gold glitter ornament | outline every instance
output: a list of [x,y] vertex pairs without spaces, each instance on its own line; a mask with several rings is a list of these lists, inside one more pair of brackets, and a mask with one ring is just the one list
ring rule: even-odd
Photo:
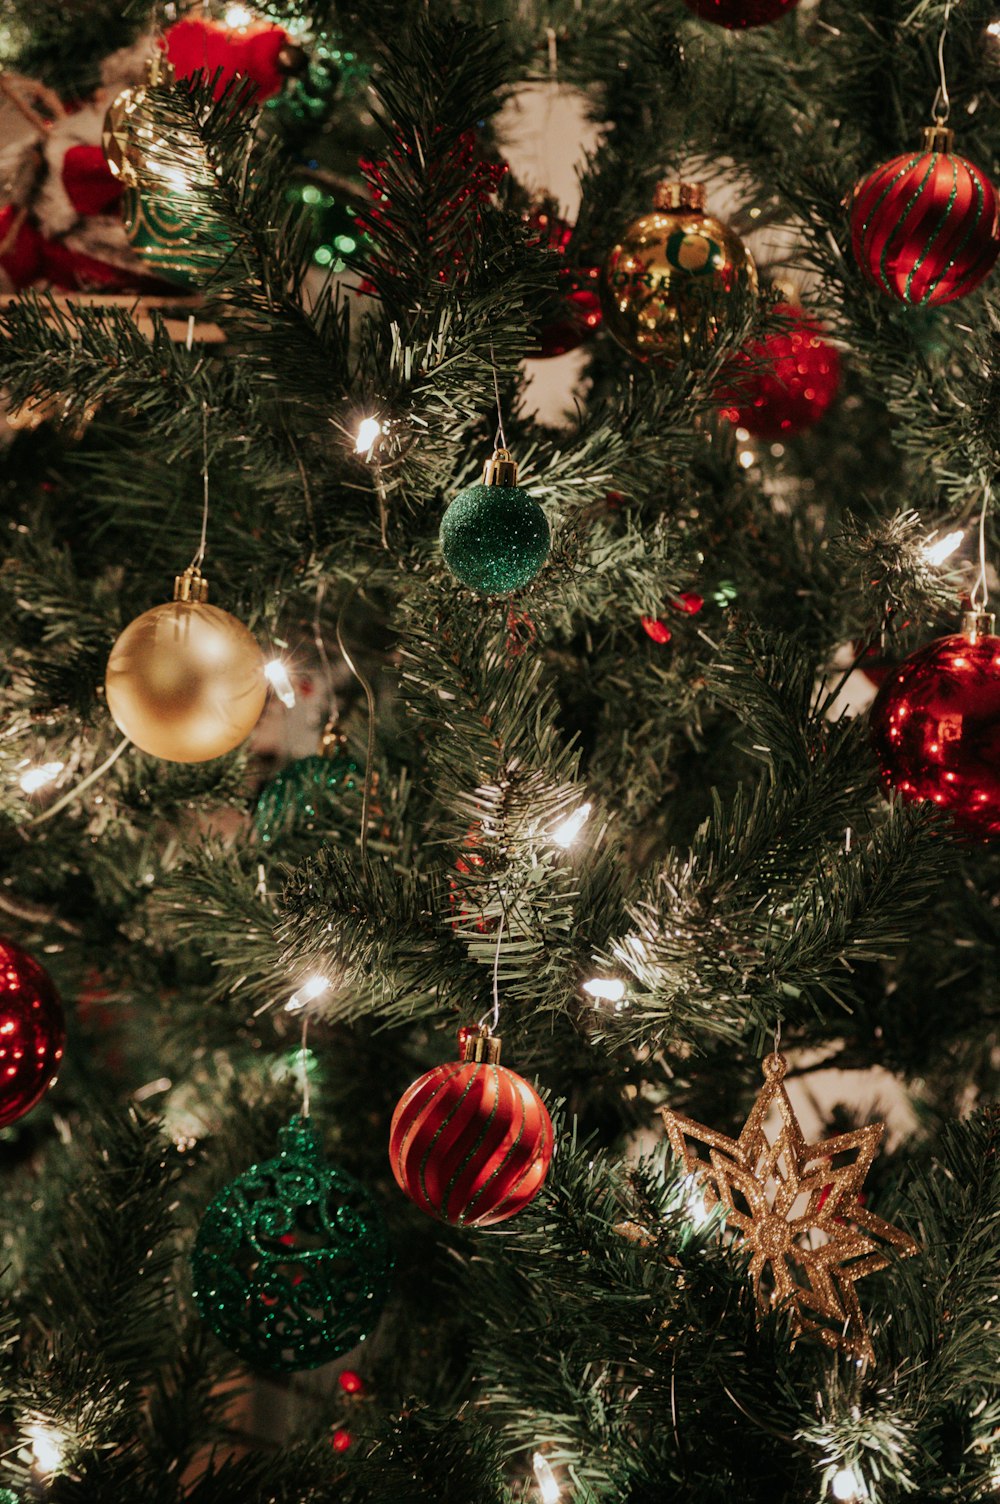
[[[787,1068],[786,1058],[775,1052],[761,1062],[765,1083],[738,1139],[733,1140],[668,1109],[661,1109],[671,1146],[699,1184],[709,1208],[721,1202],[726,1224],[750,1253],[749,1270],[761,1309],[790,1308],[801,1331],[814,1335],[827,1346],[874,1362],[874,1354],[855,1290],[856,1280],[890,1265],[886,1245],[903,1258],[919,1253],[919,1245],[906,1233],[875,1215],[862,1204],[860,1193],[886,1126],[881,1122],[813,1144],[806,1142],[783,1083]],[[778,1125],[767,1122],[774,1113]]]
[[741,294],[752,295],[758,286],[754,258],[733,229],[705,211],[705,190],[702,184],[662,181],[655,190],[653,211],[632,223],[606,257],[601,273],[600,296],[606,327],[620,345],[639,358],[675,361],[685,358],[696,363],[724,328],[741,314]]
[[173,83],[176,72],[162,50],[157,50],[148,60],[146,81],[143,85],[128,87],[117,95],[106,111],[102,132],[102,148],[109,170],[125,187],[136,187],[147,164],[149,150],[160,143],[143,108],[149,88]]
[[175,599],[147,611],[126,628],[113,646],[106,673],[106,693],[109,710],[117,726],[140,750],[170,762],[199,763],[230,752],[247,737],[260,716],[267,694],[262,650],[246,627],[229,613],[207,604],[208,583],[193,566],[175,580]]

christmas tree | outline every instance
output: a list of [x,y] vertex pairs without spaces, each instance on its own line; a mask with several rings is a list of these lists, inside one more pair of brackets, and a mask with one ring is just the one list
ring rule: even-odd
[[989,608],[997,554],[1000,18],[987,0],[494,0],[196,1],[4,0],[0,21],[0,456],[4,521],[0,767],[0,1149],[3,1161],[0,1500],[85,1504],[654,1504],[973,1502],[1000,1496],[1000,1042],[996,1001],[1000,811],[1000,643]]

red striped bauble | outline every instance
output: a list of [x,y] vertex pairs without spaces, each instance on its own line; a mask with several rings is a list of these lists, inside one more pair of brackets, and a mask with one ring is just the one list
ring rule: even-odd
[[535,1089],[520,1076],[499,1064],[499,1040],[479,1030],[466,1030],[462,1060],[437,1066],[413,1083],[397,1104],[390,1131],[390,1164],[399,1187],[423,1211],[455,1226],[485,1227],[508,1219],[529,1204],[542,1186],[553,1154],[553,1131],[549,1113]]
[[911,305],[942,304],[968,294],[987,276],[1000,252],[997,193],[990,179],[974,164],[951,150],[953,134],[944,127],[927,127],[923,150],[897,157],[878,168],[855,187],[851,209],[852,250],[863,274],[884,292]]

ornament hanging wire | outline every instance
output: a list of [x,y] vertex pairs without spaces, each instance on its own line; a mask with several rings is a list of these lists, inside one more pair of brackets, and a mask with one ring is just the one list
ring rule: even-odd
[[307,1043],[309,1020],[307,1015],[303,1020],[300,1057],[303,1102],[302,1117],[304,1121],[308,1121],[310,1114],[310,1090],[308,1070],[308,1056]]
[[939,39],[937,51],[939,70],[939,83],[932,108],[932,112],[935,122],[943,126],[947,123],[950,113],[951,102],[949,94],[944,55],[949,23],[954,0],[947,0],[945,8],[942,29]]
[[490,1033],[495,1033],[498,1027],[500,1007],[499,998],[499,968],[505,913],[501,913],[498,926],[497,939],[494,956],[492,979],[492,1008],[489,1013],[482,1016],[478,1023],[478,1027],[482,1029],[488,1025]]
[[203,502],[201,532],[199,546],[189,567],[193,571],[199,571],[205,557],[207,542],[207,531],[209,512],[209,471],[208,448],[208,408],[207,401],[203,399],[202,406],[202,458]]
[[490,336],[489,346],[490,350],[490,358],[496,401],[498,423],[496,436],[494,442],[494,449],[501,447],[506,450],[507,446],[504,430],[501,400],[493,340]]
[[978,535],[979,557],[979,568],[976,582],[971,593],[970,601],[973,611],[984,612],[988,604],[989,596],[988,590],[985,533],[986,521],[991,499],[991,485],[987,481],[984,485],[983,498],[980,513]]

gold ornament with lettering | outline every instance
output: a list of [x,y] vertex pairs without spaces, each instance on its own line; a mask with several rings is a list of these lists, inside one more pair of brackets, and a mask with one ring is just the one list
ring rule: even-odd
[[633,222],[607,256],[601,271],[600,292],[605,326],[626,350],[641,358],[676,362],[683,358],[699,364],[724,328],[741,318],[747,299],[757,290],[757,271],[749,250],[731,228],[705,211],[705,190],[702,184],[662,181],[654,192],[654,211]]

